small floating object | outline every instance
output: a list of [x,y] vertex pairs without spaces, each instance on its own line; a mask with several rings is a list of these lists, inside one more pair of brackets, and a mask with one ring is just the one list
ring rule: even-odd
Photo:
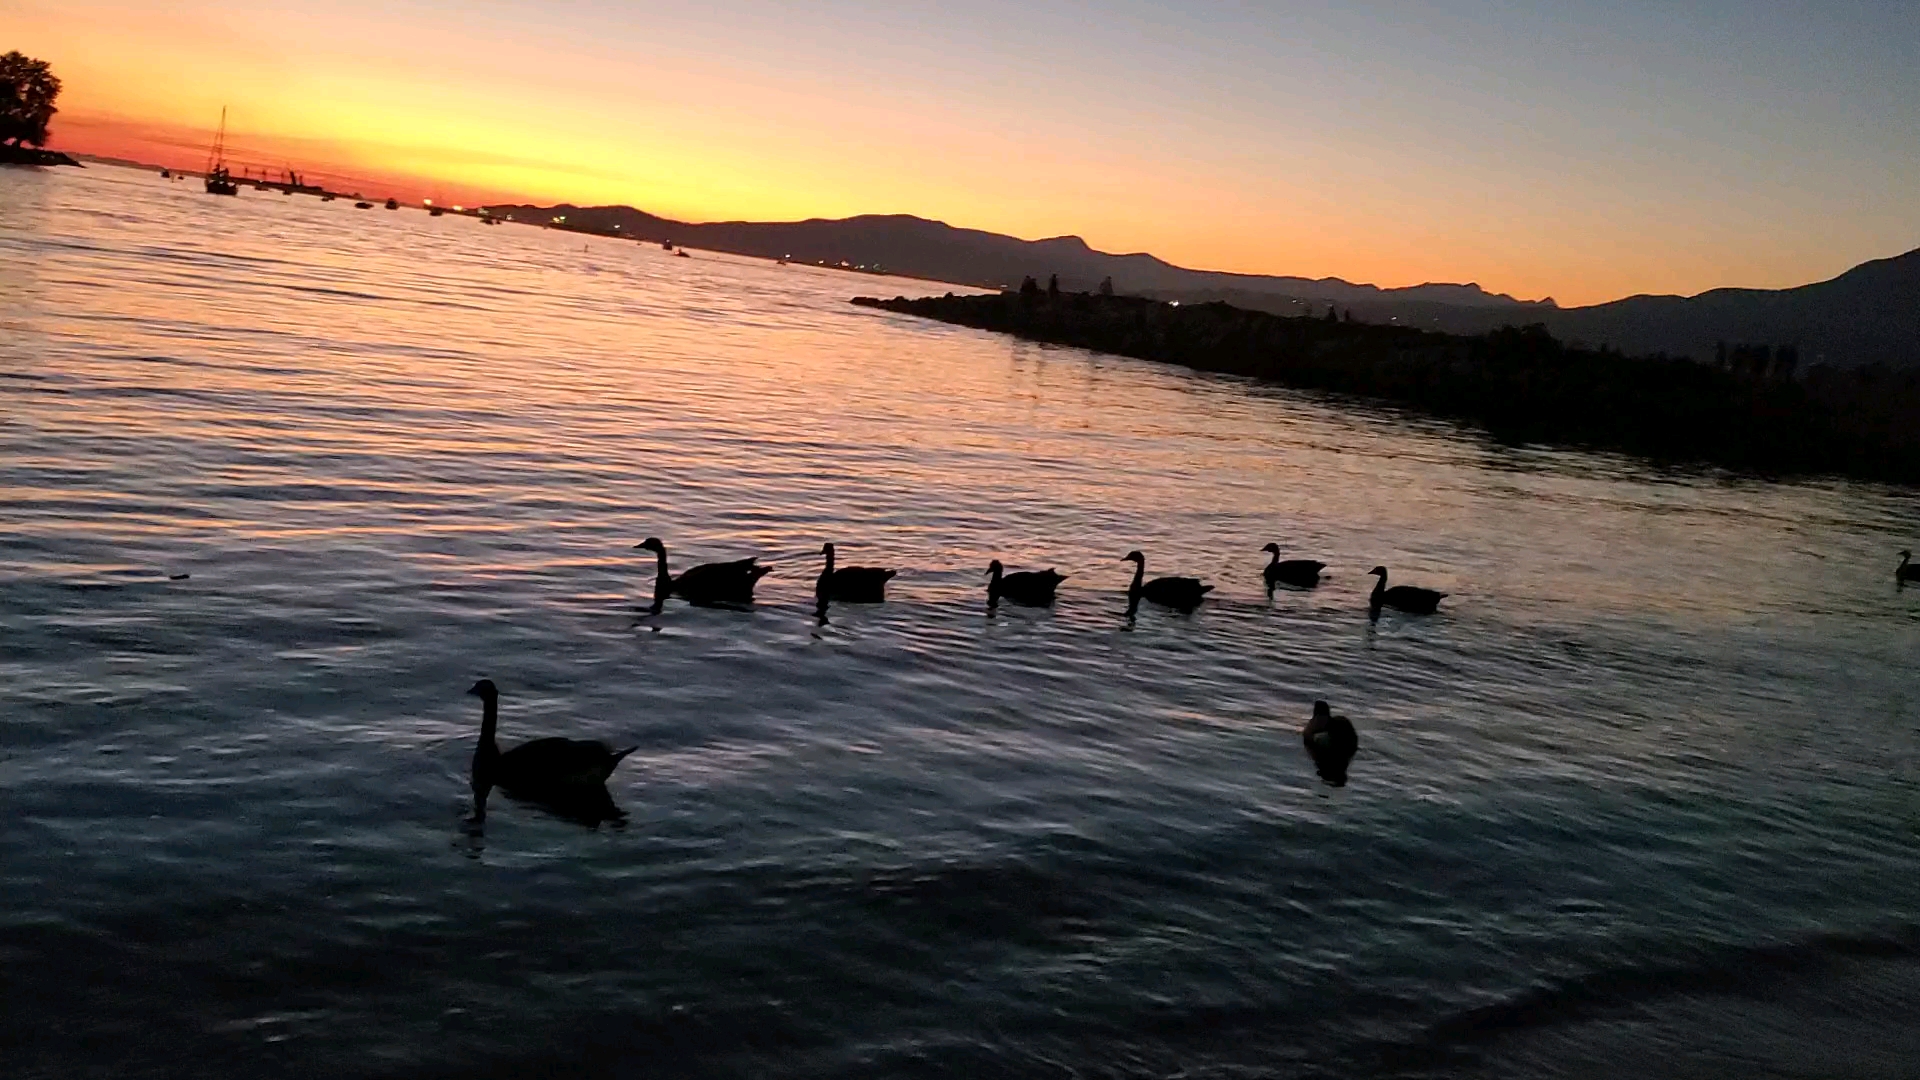
[[364,210],[373,208],[373,204],[370,202],[362,200],[355,203],[355,208]]
[[1401,586],[1387,587],[1388,571],[1384,566],[1379,566],[1368,572],[1379,578],[1369,598],[1369,619],[1377,619],[1383,606],[1411,614],[1429,615],[1435,612],[1439,603],[1448,594],[1429,589],[1411,586]]
[[893,569],[857,566],[835,568],[835,545],[829,542],[823,545],[821,553],[825,558],[825,566],[816,582],[816,598],[823,603],[829,600],[858,603],[884,603],[886,583],[898,573]]
[[399,208],[399,204],[396,198],[390,197],[385,204],[385,208],[388,210],[396,210]]
[[677,257],[684,258],[690,258],[690,255],[685,250],[677,249],[673,252]]
[[1332,714],[1328,702],[1320,700],[1314,703],[1312,717],[1302,731],[1303,741],[1322,779],[1333,786],[1345,786],[1348,766],[1357,752],[1357,733],[1353,725],[1344,717]]
[[186,573],[170,574],[168,580],[173,581],[181,581],[190,579],[190,574]]

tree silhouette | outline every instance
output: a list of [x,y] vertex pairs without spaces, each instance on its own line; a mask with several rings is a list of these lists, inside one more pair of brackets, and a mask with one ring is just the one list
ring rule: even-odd
[[16,147],[24,145],[43,146],[48,136],[48,124],[57,110],[53,104],[61,89],[60,80],[52,74],[47,62],[27,57],[16,50],[0,56],[0,143],[10,143]]
[[1052,274],[1049,279],[1047,291],[1050,298],[1057,298],[1060,294],[1059,280],[1057,274]]
[[1037,282],[1030,274],[1023,279],[1018,293],[1023,297],[1031,297],[1036,296],[1039,292],[1039,287]]
[[1112,297],[1115,293],[1112,277],[1108,276],[1103,279],[1098,288],[1099,295],[1106,297]]
[[1331,322],[1338,322],[1338,317],[1337,311],[1334,306],[1330,304],[1326,317],[1326,321]]

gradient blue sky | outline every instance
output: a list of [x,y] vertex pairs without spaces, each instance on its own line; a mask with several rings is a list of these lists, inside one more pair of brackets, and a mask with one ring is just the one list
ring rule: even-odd
[[278,3],[190,0],[164,7],[90,0],[5,0],[8,46],[51,59],[70,85],[60,138],[80,148],[140,138],[191,145],[230,103],[238,142],[273,156],[448,192],[632,205],[698,219],[908,212],[1030,237],[1075,233],[1108,250],[1148,250],[1190,266],[1404,284],[1469,279],[1501,292],[1587,303],[1632,293],[1801,284],[1920,244],[1920,3],[1192,3],[881,3],[835,0],[799,8],[754,0],[700,3]]

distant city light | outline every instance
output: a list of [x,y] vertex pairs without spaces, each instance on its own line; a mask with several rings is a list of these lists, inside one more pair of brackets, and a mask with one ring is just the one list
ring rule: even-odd
[[462,212],[464,208],[460,205],[456,204],[451,208],[456,212]]
[[434,201],[430,198],[425,198],[427,199],[423,199],[423,206],[432,206]]

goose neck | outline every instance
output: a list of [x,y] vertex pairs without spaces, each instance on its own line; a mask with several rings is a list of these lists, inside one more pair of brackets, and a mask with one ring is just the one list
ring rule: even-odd
[[489,697],[483,700],[483,719],[480,740],[480,747],[484,752],[497,750],[496,739],[498,716],[497,698]]

